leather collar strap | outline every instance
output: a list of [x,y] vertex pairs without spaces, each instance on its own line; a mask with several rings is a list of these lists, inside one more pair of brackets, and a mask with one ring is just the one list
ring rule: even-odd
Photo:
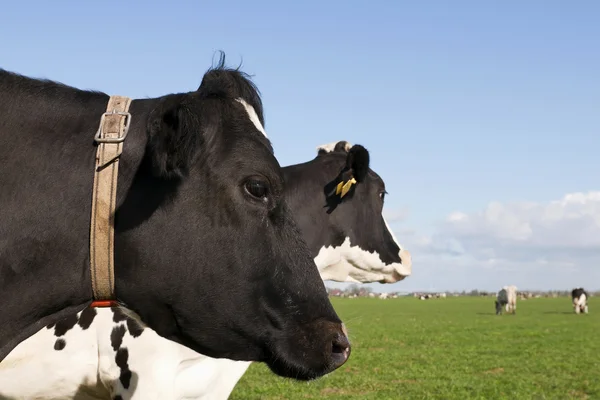
[[111,96],[106,111],[101,118],[99,127],[94,139],[98,144],[95,163],[90,236],[90,259],[91,277],[94,301],[91,306],[109,306],[116,299],[114,287],[114,217],[116,206],[116,198],[119,160],[123,147],[123,142],[127,135],[131,120],[131,116],[128,111],[131,101],[129,97]]

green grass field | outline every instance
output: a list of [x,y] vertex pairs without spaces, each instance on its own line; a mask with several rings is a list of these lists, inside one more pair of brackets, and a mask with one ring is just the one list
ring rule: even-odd
[[229,399],[511,399],[600,399],[600,298],[594,297],[589,300],[590,315],[573,314],[569,297],[518,300],[516,315],[495,316],[492,297],[459,297],[423,301],[412,298],[382,300],[366,298],[349,299],[333,298],[332,303],[349,328],[353,350],[349,361],[337,371],[316,381],[299,383],[274,376],[264,365],[253,363],[236,387]]

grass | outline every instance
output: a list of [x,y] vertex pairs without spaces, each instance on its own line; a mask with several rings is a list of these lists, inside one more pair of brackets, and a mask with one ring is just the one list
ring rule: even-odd
[[589,303],[590,315],[573,314],[569,298],[543,298],[517,302],[517,315],[495,316],[492,297],[458,297],[424,301],[412,298],[382,300],[367,298],[348,299],[332,298],[334,306],[349,328],[353,351],[349,361],[336,372],[313,382],[296,382],[274,376],[263,364],[253,363],[235,388],[230,399],[441,399],[600,399],[600,298],[591,298]]

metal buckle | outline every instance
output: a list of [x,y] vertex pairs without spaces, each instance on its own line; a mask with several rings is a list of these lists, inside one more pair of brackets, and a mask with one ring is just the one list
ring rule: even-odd
[[[106,112],[102,114],[100,123],[96,134],[93,139],[98,143],[120,143],[124,141],[128,133],[131,120],[131,114],[128,112],[119,112],[114,111],[110,112]],[[102,130],[103,124],[107,115],[118,115],[126,117],[126,122],[124,127],[122,136],[114,138],[101,137]]]

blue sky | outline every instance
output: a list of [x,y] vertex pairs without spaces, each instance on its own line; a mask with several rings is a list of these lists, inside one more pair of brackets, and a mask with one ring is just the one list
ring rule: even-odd
[[0,18],[0,67],[30,76],[50,78],[77,87],[136,97],[149,97],[196,89],[218,50],[226,51],[231,66],[243,62],[243,70],[251,74],[263,95],[267,131],[282,166],[311,159],[317,145],[343,139],[366,146],[371,152],[372,166],[385,180],[389,193],[385,209],[398,238],[413,253],[413,275],[400,284],[377,286],[377,290],[433,290],[482,288],[493,289],[511,282],[522,288],[568,288],[576,284],[600,287],[600,204],[598,176],[600,169],[600,78],[600,3],[595,1],[456,1],[415,2],[400,1],[206,2],[199,1],[143,2],[20,1],[4,4]]

